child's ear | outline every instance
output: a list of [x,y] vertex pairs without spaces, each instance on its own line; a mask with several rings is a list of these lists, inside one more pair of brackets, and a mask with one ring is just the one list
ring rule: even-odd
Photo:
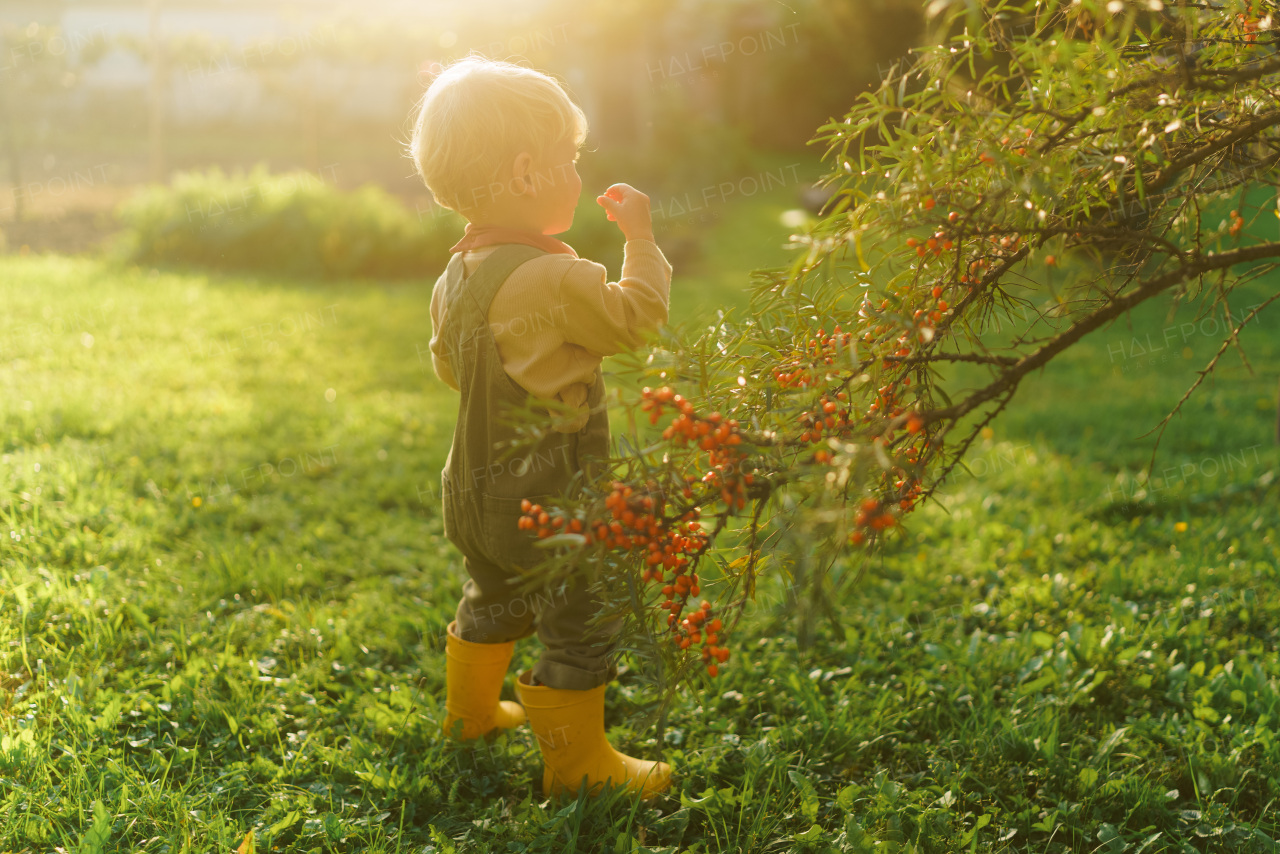
[[533,159],[529,152],[522,151],[515,158],[513,162],[511,187],[523,187],[519,194],[531,196],[536,196],[535,182],[530,179]]

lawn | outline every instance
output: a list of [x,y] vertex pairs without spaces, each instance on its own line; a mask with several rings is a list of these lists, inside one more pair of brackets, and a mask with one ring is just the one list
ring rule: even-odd
[[[429,369],[429,281],[313,284],[177,271],[121,270],[88,258],[0,256],[0,392],[3,548],[0,552],[0,851],[232,851],[253,828],[258,850],[446,852],[1087,851],[1274,851],[1280,834],[1279,455],[1274,434],[1280,329],[1275,311],[1242,336],[1256,375],[1233,355],[1169,429],[1150,481],[1136,476],[1151,450],[1144,433],[1175,403],[1220,340],[1155,306],[1093,337],[1023,387],[1018,403],[971,452],[970,469],[912,518],[909,539],[884,553],[861,585],[834,593],[839,622],[820,621],[810,647],[799,649],[780,577],[766,578],[728,666],[670,711],[663,745],[643,723],[652,702],[626,668],[606,694],[614,746],[674,763],[678,776],[669,797],[649,807],[621,798],[543,802],[537,746],[526,728],[478,750],[443,743],[444,631],[462,590],[460,559],[442,536],[436,496],[456,401]],[[732,273],[767,262],[769,241],[787,229],[757,224],[747,251],[712,233],[704,263],[673,285],[674,318],[697,325],[714,306],[742,304]],[[795,203],[783,192],[757,200],[773,216]],[[532,665],[537,644],[523,642],[512,668]]]

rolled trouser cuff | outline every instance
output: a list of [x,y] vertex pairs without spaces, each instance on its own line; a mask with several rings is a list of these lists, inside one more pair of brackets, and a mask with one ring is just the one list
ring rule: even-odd
[[502,643],[530,637],[537,631],[536,623],[530,621],[522,628],[508,623],[486,620],[476,620],[473,612],[465,598],[460,603],[455,613],[456,631],[458,637],[473,643]]
[[[502,589],[505,585],[491,580],[484,588],[473,578],[464,582],[463,593],[455,612],[459,635],[470,642],[494,643],[520,639],[531,635],[536,631],[535,622],[536,614],[521,597],[515,596],[510,589]],[[517,602],[522,603],[518,613],[512,605]]]
[[532,675],[540,683],[549,687],[562,690],[590,690],[617,679],[617,666],[611,655],[601,663],[600,667],[594,669],[557,660],[545,653],[533,666]]

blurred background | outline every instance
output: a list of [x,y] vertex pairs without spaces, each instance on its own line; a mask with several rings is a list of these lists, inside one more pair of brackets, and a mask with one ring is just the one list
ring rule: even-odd
[[[343,3],[326,0],[10,0],[0,7],[0,225],[9,252],[117,251],[141,263],[177,262],[311,274],[436,275],[463,226],[455,216],[436,207],[403,151],[414,106],[430,79],[429,68],[471,53],[530,64],[563,80],[592,123],[580,167],[587,201],[615,180],[634,183],[653,199],[656,234],[673,263],[685,273],[736,276],[776,261],[801,209],[818,210],[823,194],[807,191],[823,171],[819,150],[806,144],[818,126],[844,114],[922,36],[921,4],[915,0],[520,0]],[[567,238],[581,253],[605,263],[616,276],[622,249],[614,228],[591,203]],[[361,258],[342,243],[366,231]],[[296,248],[289,259],[276,258],[282,239]],[[730,246],[716,237],[727,226],[739,236]],[[712,280],[707,304],[719,299]]]

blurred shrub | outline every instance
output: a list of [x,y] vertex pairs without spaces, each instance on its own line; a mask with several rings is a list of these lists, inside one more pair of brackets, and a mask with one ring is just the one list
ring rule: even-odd
[[465,222],[452,212],[437,208],[418,216],[383,190],[371,184],[346,193],[314,173],[294,172],[271,175],[261,164],[248,174],[225,175],[218,169],[177,174],[170,186],[151,186],[122,204],[117,214],[126,228],[119,251],[130,262],[188,264],[228,270],[248,270],[302,276],[436,277],[448,262],[449,248],[460,236]]

